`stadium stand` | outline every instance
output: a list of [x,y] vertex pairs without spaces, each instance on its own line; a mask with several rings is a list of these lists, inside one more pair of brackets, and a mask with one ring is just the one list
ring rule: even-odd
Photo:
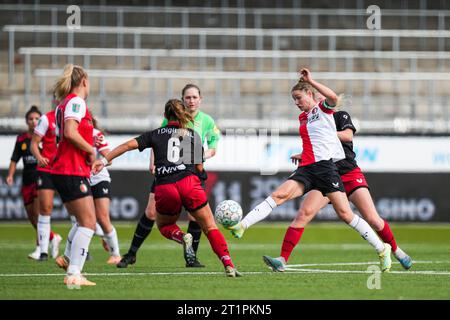
[[168,97],[178,96],[179,88],[188,81],[197,82],[203,89],[205,111],[216,117],[221,128],[232,127],[242,122],[258,127],[272,127],[283,121],[283,132],[296,132],[297,124],[289,120],[296,112],[287,92],[295,81],[297,67],[306,65],[313,69],[317,78],[333,84],[337,91],[344,94],[345,107],[364,124],[361,128],[362,133],[412,132],[450,133],[448,99],[450,35],[448,28],[450,17],[449,4],[444,1],[376,1],[382,10],[382,30],[368,30],[366,25],[368,1],[335,1],[294,1],[266,1],[225,1],[189,2],[189,6],[178,1],[133,1],[134,5],[122,6],[116,1],[80,2],[83,28],[70,31],[65,25],[67,5],[50,5],[51,1],[24,1],[20,4],[5,4],[0,7],[2,28],[1,39],[4,44],[0,57],[1,86],[0,103],[0,130],[15,128],[28,104],[36,103],[49,109],[53,79],[65,63],[72,62],[88,67],[93,80],[90,102],[108,129],[127,131],[132,127],[137,131],[158,123],[160,115],[155,111]]

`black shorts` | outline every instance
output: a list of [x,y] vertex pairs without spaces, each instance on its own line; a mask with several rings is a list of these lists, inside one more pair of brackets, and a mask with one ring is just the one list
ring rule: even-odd
[[305,187],[305,194],[313,189],[319,190],[324,196],[329,193],[338,191],[345,192],[344,186],[336,166],[332,160],[324,160],[302,167],[298,167],[288,178],[288,180],[294,180],[303,183]]
[[88,196],[92,196],[92,192],[90,186],[88,178],[84,177],[77,176],[57,175],[52,175],[52,180],[55,187],[60,196],[63,203],[69,202],[75,200]]
[[[201,183],[201,187],[205,190],[206,190],[206,186],[207,174],[205,170],[202,171],[204,172],[197,174],[196,174],[199,178]],[[154,178],[150,189],[150,193],[155,193],[156,178]]]
[[92,194],[94,199],[103,198],[107,198],[111,199],[111,186],[110,182],[106,181],[102,181],[97,184],[91,187]]
[[55,186],[54,186],[51,173],[42,171],[37,171],[37,189],[39,190],[44,189],[48,189],[55,190]]

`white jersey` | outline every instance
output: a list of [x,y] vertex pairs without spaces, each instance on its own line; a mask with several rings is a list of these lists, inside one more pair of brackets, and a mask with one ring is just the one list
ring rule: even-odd
[[333,116],[334,110],[326,105],[325,99],[315,106],[308,112],[301,113],[299,117],[300,125],[299,131],[303,142],[303,148],[301,166],[305,166],[319,161],[332,159],[335,162],[345,158],[345,154],[341,143],[337,135],[336,124]]
[[[102,156],[100,154],[101,151],[109,148],[109,145],[103,134],[100,130],[93,128],[94,145],[97,151],[97,158],[101,158]],[[108,171],[105,166],[99,173],[95,175],[91,173],[90,180],[90,185],[93,186],[99,183],[104,181],[111,182],[111,179]]]

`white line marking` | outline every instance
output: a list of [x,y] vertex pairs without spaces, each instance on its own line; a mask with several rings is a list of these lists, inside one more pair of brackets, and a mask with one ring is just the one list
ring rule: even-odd
[[[291,273],[296,273],[300,272],[307,273],[331,273],[338,274],[336,273],[353,274],[372,274],[375,272],[370,271],[352,270],[354,271],[348,270],[336,270],[314,269],[296,269],[292,268],[294,269],[285,269]],[[396,274],[425,275],[450,275],[450,272],[438,271],[391,271],[388,273],[392,274]]]
[[[375,261],[371,262],[360,262],[340,263],[325,263],[305,264],[290,264],[286,266],[287,268],[296,267],[300,267],[321,266],[339,266],[364,265],[368,265],[379,264],[379,262]],[[413,261],[414,264],[450,264],[450,261]],[[398,262],[393,262],[393,264],[401,264]]]

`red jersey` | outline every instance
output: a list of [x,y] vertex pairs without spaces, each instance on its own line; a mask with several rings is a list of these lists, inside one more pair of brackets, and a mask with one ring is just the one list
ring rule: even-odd
[[92,118],[83,99],[74,94],[69,94],[58,106],[55,113],[56,121],[57,152],[52,167],[52,174],[60,175],[81,176],[89,178],[91,170],[90,166],[86,162],[88,153],[83,151],[64,138],[64,124],[66,120],[71,119],[76,120],[79,124],[78,131],[85,141],[93,146],[93,127]]
[[56,131],[55,114],[55,110],[52,110],[41,117],[37,126],[34,131],[34,133],[42,138],[41,142],[42,146],[41,155],[49,160],[49,164],[45,167],[37,167],[37,171],[51,172],[52,167],[52,163],[56,154],[57,149],[56,140]]

